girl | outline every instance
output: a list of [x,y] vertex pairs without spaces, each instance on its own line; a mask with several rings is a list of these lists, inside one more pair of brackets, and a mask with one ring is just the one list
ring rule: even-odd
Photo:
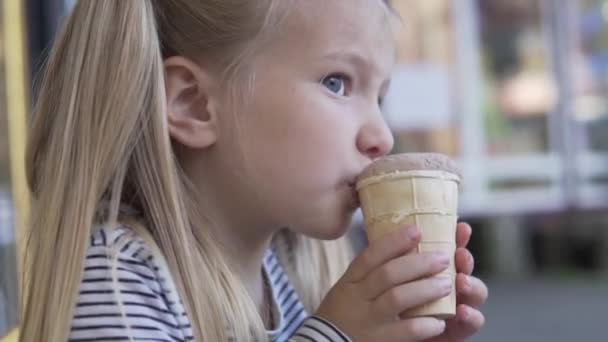
[[[379,110],[393,62],[393,15],[383,0],[127,0],[80,0],[53,47],[39,93],[28,152],[29,184],[35,200],[28,250],[21,341],[248,341],[461,341],[482,327],[484,317],[476,308],[485,301],[487,290],[481,281],[470,276],[473,257],[463,248],[457,252],[459,309],[457,317],[447,323],[432,318],[398,319],[399,313],[447,294],[450,286],[430,276],[444,270],[451,256],[411,254],[421,234],[412,226],[370,246],[352,262],[344,236],[357,203],[353,180],[369,162],[391,151],[393,140]],[[460,225],[457,238],[460,247],[466,246],[470,227]]]

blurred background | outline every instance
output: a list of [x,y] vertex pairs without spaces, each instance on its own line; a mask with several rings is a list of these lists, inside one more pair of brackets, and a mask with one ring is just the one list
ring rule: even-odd
[[[462,187],[460,216],[474,226],[474,236],[470,246],[477,260],[476,274],[489,284],[491,297],[485,307],[487,326],[472,341],[606,341],[608,299],[608,0],[392,0],[405,24],[398,38],[398,64],[384,110],[396,139],[395,152],[441,152],[454,157],[463,169],[464,183]],[[11,175],[10,154],[21,146],[24,136],[9,130],[9,120],[22,120],[26,114],[7,110],[11,101],[29,101],[13,96],[21,70],[7,70],[8,60],[14,58],[15,38],[25,47],[23,79],[28,90],[58,24],[72,2],[61,0],[1,0],[0,32],[0,337],[17,325],[17,315],[16,218],[14,189],[21,189]],[[8,3],[24,6],[22,32],[9,25]],[[358,215],[352,237],[358,248],[365,245]]]

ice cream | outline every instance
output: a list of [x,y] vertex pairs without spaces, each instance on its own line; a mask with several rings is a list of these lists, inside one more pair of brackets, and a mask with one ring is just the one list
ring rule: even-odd
[[[440,154],[401,154],[388,156],[377,160],[364,170],[358,178],[357,187],[369,240],[373,241],[394,230],[409,225],[416,225],[422,232],[421,242],[417,247],[417,253],[424,252],[444,251],[453,257],[457,245],[455,241],[457,220],[458,190],[461,177],[456,163],[448,157]],[[453,288],[451,294],[434,302],[403,313],[401,317],[410,317],[431,316],[443,319],[454,316],[456,308],[455,283],[456,272],[453,259],[448,269],[437,276],[451,277]]]

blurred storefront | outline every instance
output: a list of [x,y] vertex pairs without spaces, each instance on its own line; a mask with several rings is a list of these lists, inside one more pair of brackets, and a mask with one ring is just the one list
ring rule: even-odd
[[396,152],[417,151],[438,151],[457,157],[464,170],[462,213],[467,216],[532,213],[570,209],[592,209],[608,207],[608,135],[605,131],[608,119],[605,58],[608,11],[605,1],[516,0],[512,1],[493,0],[461,1],[431,0],[424,1],[396,0],[394,4],[402,16],[405,28],[400,37],[399,66],[394,78],[394,86],[386,103],[386,112],[397,138]]
[[385,109],[397,141],[395,152],[435,151],[451,155],[459,161],[464,175],[461,200],[461,214],[464,219],[475,222],[483,241],[478,241],[479,254],[487,255],[486,267],[512,275],[524,273],[547,260],[565,258],[575,241],[581,239],[581,249],[588,250],[598,267],[606,264],[606,228],[608,220],[604,212],[608,205],[608,99],[606,75],[608,68],[608,2],[603,0],[472,0],[458,1],[436,0],[394,0],[393,4],[401,15],[404,28],[399,37],[398,65]]

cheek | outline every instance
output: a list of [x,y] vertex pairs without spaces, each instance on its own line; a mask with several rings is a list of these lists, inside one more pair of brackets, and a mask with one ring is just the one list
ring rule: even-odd
[[356,121],[336,105],[302,94],[301,96],[281,97],[264,100],[258,98],[253,106],[249,107],[248,117],[241,123],[244,140],[243,146],[248,162],[248,177],[254,188],[261,196],[268,214],[274,222],[296,226],[308,232],[315,227],[333,227],[334,234],[340,233],[347,224],[344,210],[345,192],[338,186],[352,170],[353,157],[356,152],[355,138],[356,134]]
[[277,221],[302,221],[306,217],[317,217],[319,213],[335,206],[337,187],[352,170],[352,157],[355,150],[353,129],[356,125],[342,112],[321,100],[302,95],[298,96],[273,98],[262,102],[259,97],[254,106],[249,107],[250,114],[242,128],[246,138],[244,145],[249,167],[248,177],[257,192],[261,194],[274,216]]
[[321,101],[303,96],[294,96],[289,100],[277,101],[260,113],[258,122],[254,124],[258,129],[256,142],[252,142],[251,147],[255,147],[267,160],[274,160],[283,169],[293,174],[304,173],[319,177],[327,176],[332,177],[346,160],[355,144],[355,134],[351,133],[353,124],[348,122],[347,116],[334,106]]

